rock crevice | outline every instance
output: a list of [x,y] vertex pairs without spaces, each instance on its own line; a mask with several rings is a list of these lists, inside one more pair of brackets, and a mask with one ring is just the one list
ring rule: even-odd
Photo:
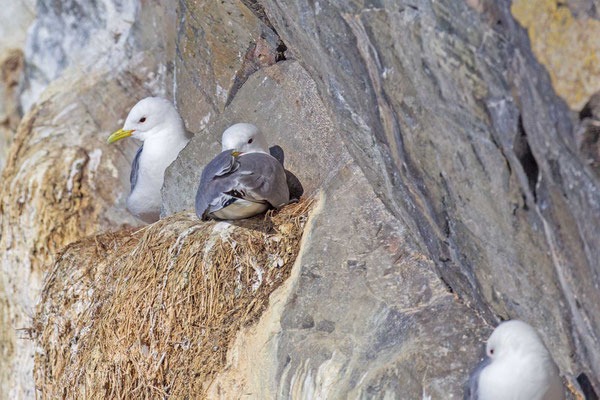
[[[137,343],[140,357],[126,365],[137,367],[146,394],[169,394],[169,369],[185,375],[208,398],[240,398],[240,392],[259,398],[460,398],[466,377],[492,327],[502,319],[519,318],[536,327],[556,361],[573,398],[600,393],[600,291],[600,174],[598,90],[593,63],[598,16],[590,0],[516,0],[512,2],[487,0],[335,1],[292,0],[62,1],[37,0],[36,17],[25,44],[24,36],[0,47],[24,58],[3,59],[0,116],[2,141],[10,144],[0,195],[0,397],[34,398],[33,342],[19,340],[13,327],[27,327],[45,275],[54,264],[56,273],[91,274],[99,264],[94,234],[117,230],[133,241],[140,239],[126,227],[139,224],[125,211],[129,166],[137,144],[106,147],[105,135],[119,128],[131,104],[151,94],[172,98],[194,138],[167,171],[162,192],[164,221],[145,229],[154,232],[159,225],[182,251],[204,251],[172,235],[184,210],[191,210],[202,168],[219,150],[222,130],[237,122],[252,122],[285,151],[285,166],[299,177],[307,196],[320,198],[290,277],[278,283],[260,315],[234,332],[218,353],[219,365],[199,382],[188,365],[176,357],[152,352],[149,343]],[[78,371],[53,381],[52,377],[77,355],[78,343],[56,340],[43,343],[45,357],[34,369],[44,394],[71,384]],[[63,313],[74,321],[99,304],[62,305],[58,294],[42,300],[38,322],[59,327]],[[124,358],[106,361],[114,352],[109,348],[91,357],[119,377]],[[75,263],[56,257],[76,250],[88,255]],[[109,386],[124,396],[136,389],[114,380]],[[170,276],[168,259],[154,269]],[[126,287],[122,293],[144,293],[140,288]],[[156,393],[149,389],[151,382],[164,384]],[[188,220],[191,237],[198,228]],[[64,290],[80,290],[76,283]]]

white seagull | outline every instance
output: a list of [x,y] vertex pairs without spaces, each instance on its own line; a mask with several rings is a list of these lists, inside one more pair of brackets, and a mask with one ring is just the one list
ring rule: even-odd
[[157,97],[148,97],[139,101],[130,111],[122,129],[112,133],[106,142],[111,143],[130,136],[143,142],[138,150],[133,161],[130,177],[131,190],[127,200],[127,208],[134,216],[147,223],[155,222],[160,218],[161,204],[161,188],[163,183],[165,170],[176,158],[179,153],[186,145],[192,136],[184,127],[183,121],[172,103],[165,99]]
[[533,328],[524,322],[517,320],[502,322],[493,332],[486,344],[486,357],[473,371],[467,384],[464,395],[464,400],[565,400],[565,394],[558,369],[546,347]]
[[199,187],[196,195],[195,206],[196,213],[200,219],[205,220],[212,218],[219,219],[239,219],[248,218],[263,212],[270,207],[281,208],[289,202],[289,191],[285,172],[281,162],[269,154],[269,149],[266,141],[259,129],[254,125],[246,123],[238,123],[225,130],[222,136],[222,152],[213,159],[203,170]]

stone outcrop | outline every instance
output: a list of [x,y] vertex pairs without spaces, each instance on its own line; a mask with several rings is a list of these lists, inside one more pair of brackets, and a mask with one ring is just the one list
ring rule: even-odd
[[18,48],[12,48],[0,53],[0,100],[0,134],[0,168],[3,168],[18,125],[21,118],[21,114],[17,97],[17,91],[23,72],[23,52]]
[[[253,74],[240,89],[232,102],[211,126],[197,134],[168,170],[163,188],[163,197],[166,215],[192,208],[201,168],[219,149],[218,141],[223,130],[232,123],[243,121],[255,123],[265,132],[270,144],[280,145],[284,150],[286,167],[297,174],[309,195],[320,189],[322,199],[303,241],[301,253],[289,279],[271,298],[271,306],[257,324],[238,335],[236,344],[228,350],[228,363],[208,389],[208,398],[240,398],[240,393],[250,394],[254,398],[329,398],[368,397],[371,393],[392,398],[415,398],[424,394],[443,399],[446,394],[460,397],[462,381],[479,353],[469,353],[468,349],[478,348],[488,328],[478,314],[461,303],[435,274],[432,261],[417,250],[409,232],[400,226],[375,196],[364,176],[340,142],[339,136],[317,93],[315,83],[296,61],[284,61]],[[443,360],[452,357],[448,351],[459,343],[461,351],[450,369]],[[398,370],[398,379],[390,380],[394,370]]]
[[23,77],[23,51],[27,30],[34,18],[34,0],[15,0],[5,3],[0,10],[0,127],[0,171],[4,166],[12,140],[21,117],[21,112],[18,99],[18,88]]
[[297,399],[330,398],[381,398],[404,399],[430,398],[443,399],[461,397],[464,378],[477,358],[481,340],[490,330],[476,312],[463,304],[435,274],[432,261],[418,251],[408,230],[400,226],[377,198],[364,176],[354,163],[342,168],[323,192],[323,202],[313,216],[312,229],[303,243],[300,259],[287,282],[271,297],[271,306],[258,323],[240,334],[235,345],[228,351],[228,364],[211,385],[210,398],[239,399],[242,393],[250,393],[252,398],[284,398]]
[[[36,18],[24,49],[24,75],[9,78],[22,88],[11,93],[15,110],[29,110],[21,122],[2,178],[0,245],[0,397],[33,397],[33,342],[18,338],[32,333],[39,351],[38,384],[52,388],[56,353],[66,361],[73,353],[51,333],[54,325],[71,335],[66,323],[100,306],[99,301],[62,310],[60,289],[37,307],[37,321],[52,321],[44,332],[57,340],[43,342],[31,320],[44,276],[62,247],[83,248],[81,265],[115,268],[113,261],[96,262],[90,235],[137,224],[123,208],[134,143],[105,147],[105,135],[119,126],[129,107],[144,95],[158,94],[173,98],[194,138],[166,172],[163,196],[164,232],[177,232],[175,220],[191,208],[203,165],[220,150],[220,133],[233,122],[251,122],[262,128],[271,144],[283,147],[286,167],[299,177],[307,195],[318,198],[289,277],[270,294],[269,305],[227,340],[218,367],[202,378],[202,392],[208,398],[461,398],[462,388],[490,330],[502,319],[519,317],[537,328],[559,366],[569,398],[591,398],[600,391],[600,138],[596,32],[600,17],[592,0],[339,1],[277,0],[125,1],[37,0]],[[161,360],[152,377],[169,394],[157,372],[186,366],[175,356],[135,365],[141,370]],[[56,264],[55,276],[77,276],[77,263]],[[141,234],[124,229],[116,233],[134,239]],[[186,241],[180,251],[196,251]],[[163,275],[164,267],[147,266]]]
[[596,8],[592,1],[570,1],[565,4],[555,0],[527,1],[527,0],[514,1],[511,10],[513,15],[522,26],[527,29],[531,44],[532,50],[538,61],[547,69],[556,93],[560,96],[574,109],[579,110],[583,108],[591,96],[600,90],[600,67],[597,60],[600,55],[600,42],[596,39],[600,34],[600,24]]
[[[103,59],[85,59],[53,60],[61,65],[62,73],[49,84],[26,113],[17,130],[2,177],[0,197],[0,319],[7,322],[0,331],[0,347],[4,356],[0,359],[0,398],[33,398],[35,394],[33,376],[34,344],[31,339],[31,321],[43,281],[57,251],[69,243],[95,233],[126,225],[135,226],[139,224],[125,209],[130,164],[137,147],[133,142],[118,147],[106,145],[106,138],[123,120],[128,110],[138,99],[152,94],[167,95],[171,85],[167,65],[168,45],[143,32],[147,23],[160,22],[160,15],[168,14],[168,7],[157,3],[150,12],[139,11],[126,40],[103,48]],[[84,2],[76,9],[66,3],[61,7],[54,1],[51,15],[44,2],[38,2],[38,19],[28,38],[28,43],[39,43],[35,50],[36,58],[31,60],[27,47],[25,53],[27,84],[29,88],[43,84],[32,70],[39,61],[40,69],[52,67],[46,63],[57,51],[52,41],[62,37],[59,47],[66,51],[72,37],[98,37],[88,23],[79,24],[72,20],[73,13],[104,15],[104,4]],[[45,31],[59,26],[63,33],[51,38],[48,45]],[[22,110],[32,98],[32,92],[26,88],[20,104]]]
[[507,2],[437,2],[423,1],[386,5],[382,1],[365,8],[357,2],[323,2],[266,0],[261,3],[279,35],[313,77],[347,147],[386,206],[409,227],[424,252],[435,261],[438,275],[471,307],[478,309],[491,324],[502,318],[524,318],[539,328],[563,371],[574,377],[583,372],[598,388],[600,335],[598,276],[600,203],[599,183],[572,140],[579,120],[556,93],[548,72],[536,58],[525,29],[516,21]]

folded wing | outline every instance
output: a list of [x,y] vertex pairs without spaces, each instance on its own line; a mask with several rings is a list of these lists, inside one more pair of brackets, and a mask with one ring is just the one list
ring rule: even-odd
[[141,154],[143,150],[143,144],[137,151],[137,152],[133,160],[130,175],[130,190],[132,193],[138,181],[139,167],[139,162]]
[[479,400],[479,379],[482,371],[491,363],[491,359],[486,356],[476,367],[471,373],[468,381],[465,387],[464,394],[464,400]]
[[[206,219],[218,211],[230,206],[238,200],[242,200],[251,207],[254,202],[277,208],[284,206],[289,200],[289,192],[283,167],[277,159],[265,153],[248,153],[234,158],[230,151],[223,151],[204,168],[196,197],[196,214],[202,219]],[[249,216],[240,211],[239,218],[243,218]],[[240,207],[239,203],[236,207]]]

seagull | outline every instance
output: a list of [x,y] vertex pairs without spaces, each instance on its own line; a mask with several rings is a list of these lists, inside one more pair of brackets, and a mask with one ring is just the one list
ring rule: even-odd
[[493,332],[486,343],[486,356],[474,370],[471,374],[464,393],[464,400],[565,400],[564,391],[557,367],[547,349],[533,328],[526,323],[518,320],[512,320],[501,323]]
[[107,140],[109,144],[127,137],[132,137],[141,141],[142,143],[134,158],[130,175],[130,193],[127,199],[127,209],[136,217],[146,223],[156,222],[160,218],[161,202],[161,189],[166,168],[175,160],[180,151],[184,148],[191,138],[192,134],[185,129],[182,119],[171,102],[163,98],[157,97],[148,97],[139,101],[129,112],[123,128],[111,134]]
[[269,154],[269,150],[266,140],[259,129],[254,125],[246,123],[239,123],[231,126],[222,133],[222,152],[213,159],[203,170],[195,201],[195,211],[200,219],[207,220],[211,218],[228,220],[248,218],[261,213],[272,207],[278,209],[289,203],[289,191],[283,166],[281,162]]

